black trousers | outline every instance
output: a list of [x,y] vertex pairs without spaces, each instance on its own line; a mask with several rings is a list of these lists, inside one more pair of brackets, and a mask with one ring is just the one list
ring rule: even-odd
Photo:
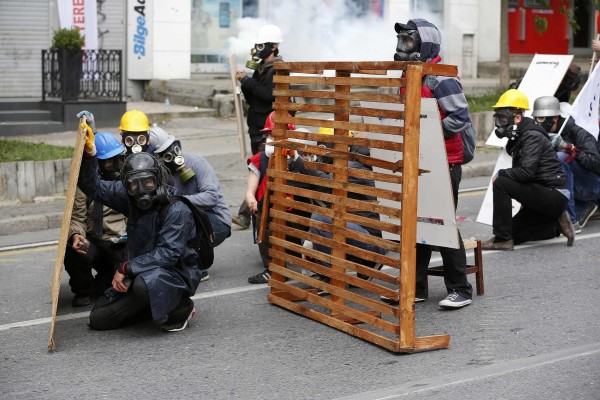
[[101,296],[95,304],[90,314],[90,327],[95,330],[110,330],[146,320],[150,320],[152,318],[151,314],[148,289],[144,280],[138,275],[130,285],[129,290],[124,294],[117,293],[114,289],[107,290],[103,296]]
[[[125,243],[115,243],[89,237],[90,244],[87,254],[78,254],[69,244],[66,249],[64,263],[65,269],[69,275],[69,284],[73,293],[83,295],[101,295],[111,284],[115,269],[115,265],[121,263],[125,258]],[[96,270],[96,277],[93,276],[92,270]]]
[[[568,199],[554,188],[550,188],[536,183],[516,181],[507,177],[497,177],[493,184],[493,234],[501,240],[514,240],[515,244],[531,241],[551,239],[559,235],[557,218],[567,209]],[[512,218],[512,199],[517,200],[523,208]]]
[[[448,293],[455,292],[460,294],[468,299],[472,299],[472,287],[466,277],[466,254],[460,233],[458,232],[460,248],[456,249],[440,247],[440,254],[442,258],[444,267],[444,281]],[[432,253],[431,245],[417,244],[416,251],[416,297],[424,298],[424,292],[427,282],[427,273]],[[459,186],[462,176],[462,165],[450,165],[450,176],[455,208],[457,207]]]

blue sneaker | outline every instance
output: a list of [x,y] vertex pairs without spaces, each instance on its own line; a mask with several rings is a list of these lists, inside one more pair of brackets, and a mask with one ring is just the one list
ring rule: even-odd
[[455,292],[448,295],[445,299],[439,302],[439,307],[450,308],[459,308],[463,307],[472,303],[472,300],[465,297]]

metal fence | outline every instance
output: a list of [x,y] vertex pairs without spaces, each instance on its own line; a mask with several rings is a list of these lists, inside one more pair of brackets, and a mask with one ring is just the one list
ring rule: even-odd
[[123,73],[122,50],[82,50],[78,51],[52,50],[42,50],[42,99],[56,98],[64,100],[76,100],[82,98],[90,99],[96,98],[122,100]]

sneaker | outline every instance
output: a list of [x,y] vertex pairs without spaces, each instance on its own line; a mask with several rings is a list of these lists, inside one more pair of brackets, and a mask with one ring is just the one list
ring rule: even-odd
[[[380,300],[385,303],[392,305],[398,305],[399,303],[400,302],[396,300],[385,296],[380,296]],[[420,303],[425,301],[427,299],[423,297],[415,297],[414,303]]]
[[596,211],[589,219],[590,220],[599,220],[600,218],[600,209]]
[[589,220],[594,214],[598,209],[598,207],[594,202],[590,201],[587,205],[586,208],[583,213],[578,219],[577,221],[581,227],[581,228],[585,227],[585,226]]
[[495,236],[481,243],[482,250],[506,250],[510,251],[514,250],[514,240],[510,239],[505,241],[499,240]]
[[209,280],[210,277],[207,271],[205,270],[201,270],[200,282],[204,282]]
[[270,273],[268,269],[265,269],[264,271],[256,275],[252,276],[248,278],[248,283],[255,284],[264,284],[268,282],[268,281],[271,277]]
[[459,308],[463,307],[472,303],[472,300],[461,295],[455,292],[448,295],[445,299],[439,302],[439,307],[450,308]]
[[239,214],[241,215],[233,216],[232,218],[232,222],[239,226],[243,229],[248,229],[250,225],[250,219],[247,215]]
[[72,307],[82,307],[90,305],[91,301],[91,296],[88,295],[76,294],[73,299],[72,302]]
[[564,211],[560,216],[557,221],[559,228],[560,233],[567,237],[567,246],[573,246],[574,242],[574,235],[573,226],[567,211]]
[[[311,277],[325,283],[329,284],[331,281],[331,279],[329,277],[318,274],[312,274]],[[317,289],[317,294],[320,296],[330,294],[326,290],[318,288]]]
[[581,224],[580,226],[579,222],[572,223],[573,225],[573,230],[574,234],[578,234],[581,233],[582,229]]
[[167,320],[161,327],[162,330],[168,332],[175,332],[183,330],[189,326],[189,322],[191,318],[195,316],[195,309],[193,301],[189,298],[185,298],[169,315]]

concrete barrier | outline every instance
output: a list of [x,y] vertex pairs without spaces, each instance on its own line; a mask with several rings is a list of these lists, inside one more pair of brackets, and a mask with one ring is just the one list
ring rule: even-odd
[[59,159],[61,160],[39,161],[29,161],[0,163],[0,200],[4,200],[9,201],[16,200],[27,202],[33,201],[35,197],[44,196],[63,196],[68,185],[69,180],[71,159]]

